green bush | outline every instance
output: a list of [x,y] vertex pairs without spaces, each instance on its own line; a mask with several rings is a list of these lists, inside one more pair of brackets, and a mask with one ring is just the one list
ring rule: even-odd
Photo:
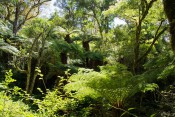
[[9,95],[8,97],[5,93],[1,92],[0,93],[0,116],[3,117],[37,117],[37,115],[31,111],[30,112],[30,108],[25,104],[21,101],[20,100],[18,101],[13,101]]
[[7,73],[6,71],[5,80],[3,83],[1,83],[0,101],[0,116],[3,117],[37,117],[37,114],[36,114],[31,111],[30,110],[29,106],[28,106],[21,101],[23,100],[13,101],[12,98],[13,94],[17,94],[20,89],[21,88],[16,87],[16,86],[12,88],[9,87],[10,84],[16,81],[12,78],[13,73],[10,69]]

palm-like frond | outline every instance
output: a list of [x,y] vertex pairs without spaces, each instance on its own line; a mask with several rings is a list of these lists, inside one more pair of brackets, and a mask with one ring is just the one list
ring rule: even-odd
[[14,55],[16,55],[20,52],[19,51],[16,47],[12,46],[11,45],[4,42],[0,42],[0,50],[1,50],[5,52],[10,53]]

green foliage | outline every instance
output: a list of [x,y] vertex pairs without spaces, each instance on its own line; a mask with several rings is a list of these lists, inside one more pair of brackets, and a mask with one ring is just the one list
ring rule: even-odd
[[[31,0],[31,6],[29,2],[18,0],[13,0],[8,3],[5,1],[0,2],[0,52],[2,63],[0,66],[3,73],[5,66],[14,65],[16,71],[20,71],[22,76],[27,77],[27,83],[20,87],[32,86],[31,90],[36,87],[43,97],[36,94],[31,96],[15,85],[23,81],[19,75],[17,83],[12,77],[13,73],[10,69],[5,75],[5,80],[0,85],[0,116],[34,116],[44,117],[69,116],[81,116],[85,117],[92,116],[112,116],[111,112],[114,109],[122,111],[121,116],[129,115],[136,116],[132,112],[142,114],[142,112],[137,112],[137,110],[144,108],[146,111],[147,107],[142,107],[142,103],[147,103],[147,101],[151,101],[157,104],[162,101],[154,98],[163,95],[155,94],[163,87],[167,88],[170,83],[172,90],[175,75],[174,54],[170,49],[170,45],[168,32],[163,32],[154,43],[156,37],[168,24],[164,19],[162,0],[121,0],[117,1],[113,0],[58,0],[55,4],[61,8],[59,12],[63,13],[59,16],[56,12],[51,18],[35,18],[27,23],[24,22],[36,16],[38,12],[31,12],[25,17],[28,10],[32,7],[31,11],[36,10],[37,7],[45,3],[45,0],[40,0],[38,5],[35,0]],[[116,17],[124,20],[127,24],[114,27],[113,19]],[[26,103],[38,107],[33,113],[28,106],[22,102],[24,99]],[[14,15],[17,3],[21,3],[19,6],[19,18]],[[136,102],[132,102],[135,107],[130,107],[131,101],[139,97]],[[92,69],[88,69],[84,67],[95,68],[99,67],[98,72]],[[57,84],[52,90],[46,88]],[[95,63],[99,62],[104,65],[100,67]],[[155,97],[146,95],[154,93]],[[168,93],[174,94],[171,89]],[[150,113],[146,115],[157,116]],[[63,58],[68,59],[63,63]],[[8,55],[4,57],[4,52]],[[77,72],[78,66],[81,66]],[[18,35],[14,37],[14,33]],[[3,62],[7,57],[7,61]],[[153,106],[149,105],[150,109]],[[151,2],[155,4],[148,4]],[[144,94],[141,96],[137,94]]]
[[[133,76],[131,72],[127,71],[127,67],[119,63],[115,65],[110,65],[102,66],[100,72],[96,72],[92,70],[88,69],[80,69],[78,73],[71,76],[69,80],[69,83],[63,88],[65,89],[67,93],[75,92],[76,93],[72,93],[72,96],[80,100],[84,100],[87,97],[89,97],[96,100],[97,99],[99,100],[100,98],[104,100],[105,101],[100,100],[104,103],[109,103],[116,107],[122,108],[136,93],[141,92],[145,92],[143,93],[150,92],[154,92],[157,88],[158,90],[159,86],[153,82],[158,78],[156,76],[152,77],[154,72],[148,72],[141,75],[135,76]],[[156,74],[160,73],[159,72],[158,70],[155,74]]]
[[2,84],[3,87],[0,87],[4,90],[0,92],[0,116],[5,117],[3,116],[8,117],[15,117],[19,116],[32,117],[36,117],[36,114],[31,111],[30,110],[29,106],[28,106],[21,101],[23,100],[13,101],[13,98],[12,98],[14,95],[21,94],[20,91],[22,89],[16,86],[12,87],[14,88],[9,87],[10,84],[16,81],[12,77],[13,75],[12,70],[9,70],[7,73],[6,71],[5,80]]
[[10,70],[6,72],[5,76],[5,80],[2,82],[0,86],[2,87],[0,88],[7,90],[7,93],[10,89],[10,84],[16,81],[16,80],[12,78],[13,74],[11,68]]
[[15,46],[10,45],[11,42],[12,44],[12,38],[15,38],[10,27],[10,25],[8,25],[8,22],[3,22],[5,21],[0,20],[0,50],[5,52],[10,53],[14,55],[17,55],[19,51]]
[[168,77],[170,75],[175,75],[174,69],[175,71],[175,66],[173,65],[169,65],[165,67],[162,72],[159,76],[158,79],[164,79]]
[[151,83],[147,84],[143,84],[145,85],[143,90],[141,91],[145,93],[145,92],[150,91],[152,92],[156,90],[155,89],[159,88],[160,87],[156,84],[154,83]]
[[103,60],[104,57],[102,53],[98,52],[85,52],[84,54],[84,58],[88,57],[89,59],[96,60]]
[[15,82],[16,80],[15,81],[12,77],[13,75],[12,70],[8,70],[10,71],[6,72],[5,77],[5,85],[7,86],[11,83]]
[[0,36],[7,35],[12,36],[13,34],[12,35],[12,30],[11,29],[9,25],[8,27],[8,22],[3,22],[5,21],[0,20]]
[[109,65],[101,67],[101,72],[96,72],[92,70],[84,69],[80,69],[78,73],[79,74],[72,75],[69,80],[70,80],[70,83],[65,86],[66,93],[67,92],[76,91],[74,95],[74,97],[78,98],[79,99],[83,99],[87,96],[88,96],[94,99],[101,97],[113,104],[119,104],[119,105],[126,101],[126,99],[132,96],[137,92],[137,88],[136,85],[133,80],[132,75],[127,69],[124,65],[118,64],[112,66],[110,65]]
[[[153,58],[150,58],[148,62],[144,65],[146,69],[149,69],[151,74],[153,73],[155,74],[150,76],[155,77],[151,79],[153,79],[162,80],[168,78],[168,76],[173,76],[175,75],[174,68],[175,70],[174,61],[174,56],[173,52],[168,49],[170,48],[164,48],[166,49],[162,49],[162,53],[157,56]],[[168,50],[168,54],[167,52]]]
[[[61,114],[61,111],[63,111],[63,113],[67,113],[65,112],[68,111],[74,110],[75,109],[77,105],[77,101],[74,99],[64,98],[58,95],[59,94],[57,90],[51,92],[49,91],[48,90],[46,97],[42,100],[44,101],[40,101],[38,104],[39,109],[38,112],[39,112],[41,116],[55,117],[58,115],[56,114]],[[70,112],[67,112],[68,113]]]
[[79,46],[75,44],[69,44],[66,42],[62,40],[55,40],[54,39],[53,44],[52,46],[53,50],[60,52],[64,52],[64,53],[68,52],[73,53],[80,53],[81,52]]
[[39,18],[35,18],[37,19],[34,19],[27,23],[27,25],[19,32],[24,36],[28,36],[26,37],[34,38],[41,33],[43,33],[45,31],[49,30],[52,25],[52,22],[47,20],[48,19]]
[[80,99],[78,100],[82,100],[87,96],[88,96],[95,99],[96,98],[98,98],[99,94],[93,89],[89,87],[87,87],[87,83],[92,79],[98,77],[103,77],[103,75],[99,74],[99,73],[89,69],[82,69],[84,68],[80,69],[79,70],[78,74],[72,75],[69,80],[70,83],[65,86],[64,88],[68,94],[69,93],[72,91],[76,91],[75,96],[73,97]]
[[9,96],[5,96],[7,95],[2,92],[0,92],[0,116],[5,117],[3,116],[8,117],[15,117],[19,116],[32,117],[36,117],[36,113],[35,115],[32,111],[28,110],[31,109],[25,104],[21,101],[20,100],[18,101],[13,101],[11,97]]

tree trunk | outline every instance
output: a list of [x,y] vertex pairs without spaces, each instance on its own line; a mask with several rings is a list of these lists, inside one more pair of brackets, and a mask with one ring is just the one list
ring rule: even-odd
[[174,52],[175,52],[175,1],[173,0],[163,0],[164,8],[165,13],[168,19],[170,26],[171,41],[171,46]]
[[123,107],[123,103],[117,102],[119,103],[114,104],[112,110],[112,117],[120,117],[123,112],[124,112],[123,109],[124,105]]
[[67,62],[68,56],[67,58],[67,53],[62,52],[61,55],[61,60],[62,64],[67,64]]
[[[82,44],[85,51],[86,52],[90,51],[90,49],[89,42],[91,41],[83,41]],[[89,59],[90,58],[86,57],[85,62],[85,67],[89,67],[90,66],[89,63]]]
[[31,74],[31,66],[32,62],[31,64],[32,59],[33,58],[29,57],[27,65],[27,75],[26,88],[26,92],[29,93],[30,82]]
[[[67,52],[61,52],[61,56],[60,54],[61,58],[62,65],[63,64],[67,64],[68,57],[67,56]],[[73,42],[70,38],[70,34],[67,34],[64,39],[68,44],[73,43]]]
[[139,60],[140,50],[140,42],[139,44],[140,40],[141,29],[141,25],[142,21],[141,23],[139,19],[139,23],[136,29],[136,37],[134,38],[136,38],[135,42],[134,53],[134,59],[133,72],[134,74],[137,73],[138,69],[138,65],[139,66],[137,62],[138,58]]
[[64,39],[66,42],[70,44],[70,43],[74,43],[73,42],[70,38],[70,34],[67,34]]
[[34,73],[30,87],[29,92],[30,96],[33,92],[33,91],[35,84],[36,79],[38,75],[38,73],[35,69]]
[[18,26],[19,12],[20,8],[18,3],[16,3],[15,14],[15,19],[13,25],[13,31],[14,35],[16,35],[18,30]]

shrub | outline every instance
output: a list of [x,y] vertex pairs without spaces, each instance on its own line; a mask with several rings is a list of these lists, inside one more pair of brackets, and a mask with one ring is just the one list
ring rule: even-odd
[[14,88],[10,88],[9,85],[14,82],[16,81],[12,78],[13,73],[10,69],[7,73],[6,71],[5,80],[2,84],[1,82],[1,89],[2,91],[0,93],[0,116],[3,117],[23,117],[21,116],[30,117],[35,117],[38,115],[36,114],[31,111],[30,110],[29,106],[28,106],[21,101],[23,100],[13,101],[12,98],[13,94],[17,94],[20,89],[21,88],[19,88],[15,86]]

